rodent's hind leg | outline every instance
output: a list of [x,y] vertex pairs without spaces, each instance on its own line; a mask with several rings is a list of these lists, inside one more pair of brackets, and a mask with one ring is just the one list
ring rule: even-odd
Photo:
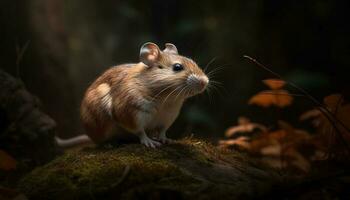
[[147,135],[144,130],[141,131],[137,133],[137,134],[140,140],[140,143],[146,146],[147,147],[155,148],[161,146],[161,143],[157,141],[150,139]]
[[171,139],[166,136],[166,130],[161,130],[159,135],[158,138],[159,141],[164,144],[171,144],[175,142],[175,141]]

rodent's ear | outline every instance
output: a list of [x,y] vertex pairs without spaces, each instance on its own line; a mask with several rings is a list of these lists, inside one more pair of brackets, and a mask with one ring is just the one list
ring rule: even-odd
[[147,42],[141,47],[140,52],[140,61],[147,65],[147,66],[151,66],[156,62],[159,60],[161,52],[159,48],[156,44],[149,42]]
[[163,51],[167,53],[176,54],[178,54],[178,51],[175,45],[170,43],[166,43],[165,46],[166,47]]

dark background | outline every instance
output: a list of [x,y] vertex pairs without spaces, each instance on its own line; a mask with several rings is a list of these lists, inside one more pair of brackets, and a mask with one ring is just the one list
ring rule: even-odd
[[[163,47],[165,42],[175,43],[181,54],[192,58],[203,67],[216,57],[208,69],[212,70],[222,66],[215,79],[224,85],[218,92],[213,91],[210,100],[206,94],[188,100],[179,118],[170,130],[170,135],[179,137],[193,133],[198,137],[222,137],[225,129],[236,122],[237,117],[243,115],[260,122],[272,123],[276,117],[273,111],[246,105],[249,97],[266,87],[260,81],[274,76],[242,57],[250,55],[291,81],[306,89],[319,100],[328,94],[339,92],[349,97],[348,69],[350,62],[348,58],[350,45],[349,10],[350,6],[348,1],[315,0],[303,1],[256,0],[244,1],[214,1],[204,0],[200,1],[190,0],[171,1],[157,0],[148,1],[86,0],[65,1],[59,0],[33,0],[29,1],[13,0],[1,0],[0,5],[0,68],[23,80],[29,91],[41,98],[43,109],[57,121],[59,135],[66,137],[83,133],[79,121],[79,105],[84,91],[95,78],[110,66],[128,62],[138,62],[139,47],[145,42],[152,41]],[[313,105],[304,98],[296,98],[295,103],[292,107],[283,110],[279,117],[294,122],[300,113]],[[20,49],[25,49],[22,59],[19,59]],[[292,94],[298,92],[291,89]]]

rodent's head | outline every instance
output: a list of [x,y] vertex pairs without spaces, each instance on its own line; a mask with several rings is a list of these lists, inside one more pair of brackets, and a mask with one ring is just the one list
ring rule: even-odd
[[140,50],[140,61],[146,65],[145,70],[143,70],[142,76],[156,96],[177,96],[174,98],[186,98],[200,93],[204,91],[209,83],[209,79],[193,60],[183,56],[179,55],[175,45],[168,43],[165,44],[165,48],[162,52],[156,44],[148,42],[143,45]]

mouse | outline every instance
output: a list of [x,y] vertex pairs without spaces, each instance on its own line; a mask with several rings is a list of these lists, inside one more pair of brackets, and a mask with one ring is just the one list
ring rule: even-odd
[[189,58],[179,54],[176,45],[169,43],[165,43],[165,47],[162,51],[155,43],[147,42],[141,46],[139,56],[139,62],[135,63],[123,64],[112,67],[103,72],[87,89],[83,98],[80,109],[81,121],[86,133],[77,137],[65,140],[57,138],[57,143],[61,146],[68,146],[90,140],[97,144],[107,141],[120,131],[126,131],[137,136],[140,143],[147,147],[154,148],[159,147],[164,144],[172,143],[175,141],[167,137],[167,131],[175,121],[186,99],[201,93],[206,90],[209,83],[209,79],[202,69],[198,66],[196,62]]

